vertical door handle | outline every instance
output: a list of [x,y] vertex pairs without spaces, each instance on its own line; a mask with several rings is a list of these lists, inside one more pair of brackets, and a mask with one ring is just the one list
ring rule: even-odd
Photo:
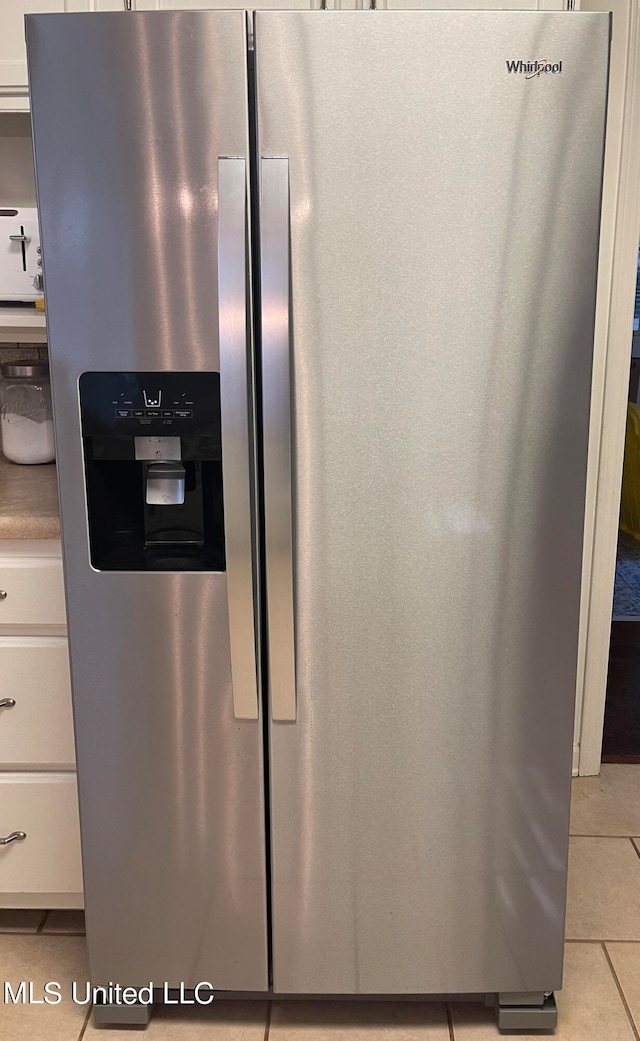
[[290,256],[290,211],[289,160],[285,158],[262,158],[261,163],[261,194],[260,227],[263,425],[264,437],[264,483],[267,612],[270,695],[271,712],[274,721],[296,721],[296,696],[294,614],[291,399]]
[[218,294],[223,490],[227,587],[234,717],[238,719],[258,719],[254,605],[252,503],[251,498],[249,385],[248,380],[248,347],[249,325],[247,285],[247,240],[248,236],[246,162],[245,158],[218,158]]

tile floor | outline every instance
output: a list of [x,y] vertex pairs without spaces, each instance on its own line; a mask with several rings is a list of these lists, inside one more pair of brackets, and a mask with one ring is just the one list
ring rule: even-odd
[[[604,765],[601,777],[574,780],[566,955],[565,988],[557,995],[560,1012],[560,1027],[554,1036],[559,1041],[640,1041],[640,766]],[[144,1036],[151,1041],[185,1041],[192,1038],[215,1041],[365,1041],[493,1041],[499,1037],[492,1012],[477,1004],[369,1003],[297,1002],[274,1004],[219,1001],[209,1010],[157,1009]],[[0,911],[0,981],[33,980],[36,995],[44,981],[61,981],[64,995],[70,980],[86,981],[88,970],[81,912]],[[93,1029],[88,1009],[66,1000],[57,1005],[0,1006],[0,1041],[72,1041],[139,1036],[141,1031],[126,1030],[113,1034]]]

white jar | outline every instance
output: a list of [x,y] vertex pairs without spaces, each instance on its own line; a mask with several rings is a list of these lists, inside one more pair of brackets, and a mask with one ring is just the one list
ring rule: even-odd
[[28,363],[5,363],[0,366],[2,377],[0,384],[0,427],[3,453],[6,459],[21,464],[38,464],[51,462],[55,459],[52,407],[48,364],[43,362]]

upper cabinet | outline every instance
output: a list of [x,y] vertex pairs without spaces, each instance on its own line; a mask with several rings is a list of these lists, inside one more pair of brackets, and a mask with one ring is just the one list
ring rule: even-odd
[[28,87],[24,30],[24,14],[101,10],[121,10],[124,6],[122,0],[0,0],[0,110],[9,111],[29,110]]
[[13,110],[28,109],[28,96],[26,56],[24,33],[24,16],[28,13],[44,13],[74,10],[89,10],[89,1],[66,0],[0,0],[0,105],[5,110]]

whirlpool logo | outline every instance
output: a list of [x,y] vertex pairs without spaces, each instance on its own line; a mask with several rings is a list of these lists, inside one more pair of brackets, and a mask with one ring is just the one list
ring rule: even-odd
[[551,62],[546,58],[535,61],[513,60],[507,60],[506,65],[508,73],[517,74],[523,74],[526,80],[536,78],[544,74],[558,74],[562,73],[562,61],[556,62]]

